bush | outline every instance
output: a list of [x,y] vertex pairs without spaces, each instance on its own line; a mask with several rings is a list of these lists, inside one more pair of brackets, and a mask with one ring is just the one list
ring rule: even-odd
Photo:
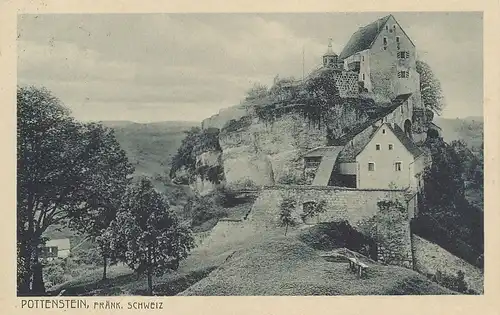
[[244,116],[237,120],[233,119],[232,119],[227,122],[223,127],[222,130],[225,132],[232,132],[249,127],[252,123],[252,117],[250,116]]
[[373,258],[376,259],[376,248],[374,240],[357,231],[346,221],[342,221],[338,222],[332,222],[320,223],[310,228],[300,235],[300,240],[317,250],[331,250],[339,248],[347,248]]
[[284,174],[278,179],[278,183],[280,184],[287,185],[304,185],[305,183],[304,177],[303,179],[302,176],[296,174],[296,173],[289,172]]
[[475,293],[471,290],[469,290],[467,284],[464,279],[465,274],[461,271],[458,271],[456,276],[451,274],[442,273],[439,269],[432,278],[432,280],[443,286],[455,291],[462,293]]
[[216,201],[218,195],[217,193],[213,193],[205,196],[197,196],[190,198],[184,207],[184,215],[190,218],[192,227],[199,226],[208,221],[214,219],[218,219],[228,214],[222,208]]

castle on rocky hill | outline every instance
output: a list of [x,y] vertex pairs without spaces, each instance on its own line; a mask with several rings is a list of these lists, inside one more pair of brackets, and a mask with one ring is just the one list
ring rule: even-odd
[[[381,189],[392,187],[421,190],[423,183],[422,174],[425,166],[429,161],[425,154],[416,144],[424,141],[431,123],[426,115],[426,110],[420,95],[420,77],[416,69],[416,46],[391,14],[358,29],[352,36],[339,55],[333,52],[331,42],[322,60],[322,67],[311,74],[329,69],[338,72],[335,81],[341,97],[353,97],[357,91],[390,99],[390,105],[378,110],[366,121],[348,132],[328,146],[318,147],[304,154],[304,173],[307,184],[318,186],[340,186],[356,188]],[[433,124],[431,128],[439,128]]]

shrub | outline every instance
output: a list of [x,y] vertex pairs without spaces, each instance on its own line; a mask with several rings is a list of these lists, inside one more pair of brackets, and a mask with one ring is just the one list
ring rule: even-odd
[[294,210],[296,205],[296,201],[292,198],[291,197],[287,197],[282,200],[282,201],[280,205],[279,224],[280,226],[284,226],[285,228],[285,236],[286,236],[288,229],[289,226],[293,226],[296,225],[296,221],[294,219],[292,215],[292,211]]
[[306,230],[300,236],[300,240],[317,250],[330,250],[344,247],[376,259],[376,251],[370,252],[376,248],[374,240],[357,231],[346,221],[341,221],[339,222],[326,222],[320,223]]
[[289,185],[304,185],[305,183],[304,177],[303,179],[302,176],[296,174],[296,173],[289,172],[284,174],[278,179],[278,183],[280,184]]
[[214,219],[218,219],[225,216],[226,212],[222,208],[216,201],[218,193],[213,193],[205,196],[197,196],[190,198],[184,207],[183,211],[185,216],[191,218],[191,224],[194,228],[194,226],[199,226],[208,221]]
[[232,119],[227,122],[223,127],[222,130],[225,132],[232,132],[249,127],[252,123],[252,117],[250,116],[244,116],[237,120],[233,119]]
[[473,291],[469,290],[467,284],[464,279],[465,275],[463,271],[459,270],[456,275],[444,273],[438,270],[432,278],[432,280],[438,283],[443,286],[455,291],[462,293],[473,293]]

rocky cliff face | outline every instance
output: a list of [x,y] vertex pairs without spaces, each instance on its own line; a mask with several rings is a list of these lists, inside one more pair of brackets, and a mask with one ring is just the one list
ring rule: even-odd
[[[246,114],[242,116],[239,110],[236,116],[224,124],[219,135],[219,141],[221,152],[206,152],[198,156],[197,168],[206,166],[213,168],[218,162],[223,170],[225,183],[231,186],[242,187],[248,187],[279,184],[299,184],[303,182],[303,166],[302,155],[309,150],[319,146],[327,145],[328,137],[338,138],[356,126],[366,121],[368,117],[359,102],[351,99],[331,108],[325,114],[325,123],[319,125],[313,122],[304,115],[303,111],[295,109],[287,112],[282,112],[271,121],[264,121],[258,117],[252,109],[247,109]],[[198,175],[197,175],[191,185],[197,191],[205,193],[216,187]]]

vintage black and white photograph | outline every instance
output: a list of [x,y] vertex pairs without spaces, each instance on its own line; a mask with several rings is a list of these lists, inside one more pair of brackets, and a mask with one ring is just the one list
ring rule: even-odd
[[484,295],[483,12],[395,12],[251,13],[126,13],[18,14],[17,21],[17,296],[274,296],[455,295]]

